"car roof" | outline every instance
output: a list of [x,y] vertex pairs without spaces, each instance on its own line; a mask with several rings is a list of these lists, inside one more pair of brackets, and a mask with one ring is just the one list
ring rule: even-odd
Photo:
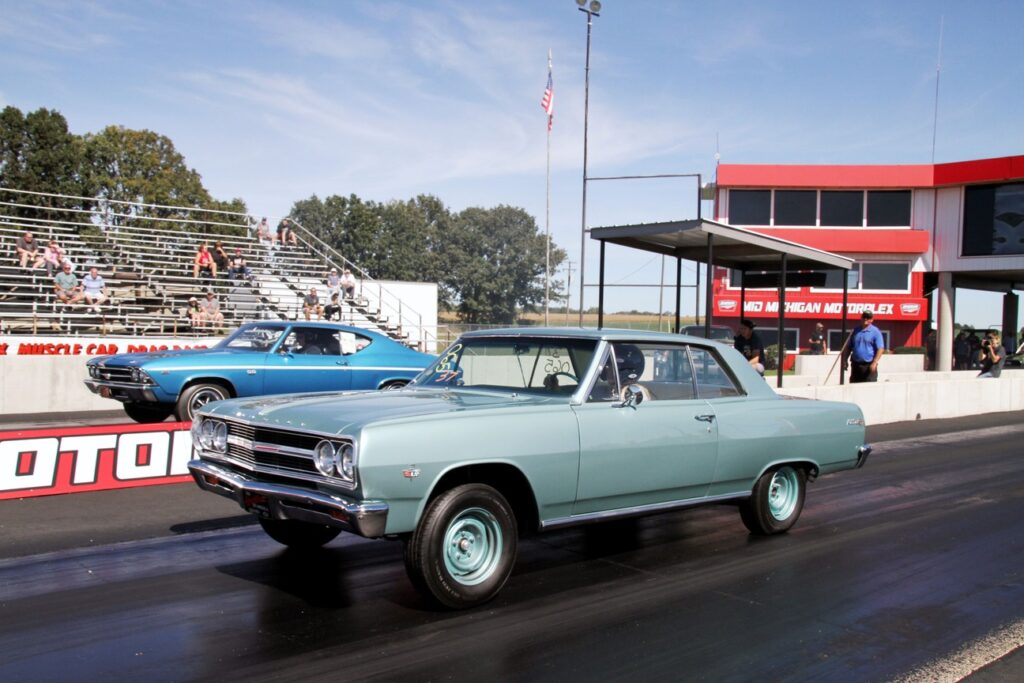
[[467,332],[460,336],[464,338],[508,337],[535,337],[604,340],[610,341],[659,342],[671,341],[677,343],[684,341],[691,341],[705,345],[708,341],[702,337],[642,330],[607,328],[598,329],[535,327],[513,327]]
[[322,321],[301,321],[269,320],[267,321],[252,321],[239,326],[240,327],[257,325],[264,327],[268,327],[285,328],[291,326],[298,326],[306,328],[310,328],[325,329],[333,331],[343,331],[370,337],[374,337],[387,339],[389,338],[371,330],[342,324]]

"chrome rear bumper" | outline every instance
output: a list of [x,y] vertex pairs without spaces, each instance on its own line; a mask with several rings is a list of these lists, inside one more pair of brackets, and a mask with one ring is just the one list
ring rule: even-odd
[[384,535],[389,507],[386,503],[378,502],[355,503],[327,493],[303,488],[255,481],[246,476],[207,461],[197,459],[188,462],[188,468],[198,486],[204,490],[235,500],[243,509],[265,517],[282,520],[295,520],[336,527],[364,537],[376,538]]
[[872,451],[872,446],[865,444],[858,448],[857,462],[856,463],[855,468],[859,468],[863,467]]

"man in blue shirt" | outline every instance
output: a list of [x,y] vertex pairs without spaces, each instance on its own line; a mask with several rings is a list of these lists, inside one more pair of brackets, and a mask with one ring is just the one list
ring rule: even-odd
[[846,369],[848,361],[852,355],[850,378],[850,383],[867,382],[876,382],[878,362],[885,349],[883,334],[873,325],[873,312],[867,309],[861,316],[861,326],[853,331],[842,354],[843,368]]

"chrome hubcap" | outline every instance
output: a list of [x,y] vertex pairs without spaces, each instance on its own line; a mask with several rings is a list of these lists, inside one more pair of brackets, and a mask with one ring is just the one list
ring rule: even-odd
[[456,516],[451,522],[446,530],[443,545],[443,552],[445,568],[454,580],[463,585],[476,585],[488,579],[494,572],[500,560],[503,544],[501,528],[496,518],[488,511],[482,508],[469,508]]

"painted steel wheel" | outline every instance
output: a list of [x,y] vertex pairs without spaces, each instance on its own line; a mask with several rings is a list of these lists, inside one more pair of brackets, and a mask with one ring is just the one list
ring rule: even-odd
[[464,609],[484,603],[496,596],[508,579],[515,561],[517,549],[517,523],[510,505],[498,490],[484,484],[466,484],[441,493],[428,506],[411,537],[405,541],[405,567],[414,586],[429,599],[447,608]]
[[750,532],[759,535],[768,535],[782,533],[790,529],[796,522],[803,508],[806,490],[806,475],[803,469],[789,465],[782,465],[765,472],[754,485],[750,498],[740,504],[741,519]]
[[188,387],[180,395],[175,408],[175,415],[179,421],[192,421],[202,407],[211,402],[227,399],[230,395],[227,389],[219,384],[205,383],[199,383]]

